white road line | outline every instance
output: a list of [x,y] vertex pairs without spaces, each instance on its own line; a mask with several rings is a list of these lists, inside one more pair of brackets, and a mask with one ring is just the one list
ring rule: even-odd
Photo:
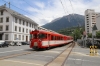
[[25,50],[23,49],[18,49],[20,50],[16,50],[8,51],[0,52],[1,53],[6,53],[18,51]]
[[18,63],[30,64],[41,66],[42,66],[44,65],[34,63],[32,62],[33,63],[27,62],[20,61],[10,60],[2,60],[4,61],[8,61]]
[[46,52],[56,53],[60,53],[61,52],[55,51],[43,51]]
[[[84,61],[91,62],[96,62],[97,64],[97,61],[86,60],[82,59],[78,59],[72,58],[68,58],[68,60],[80,61]],[[98,63],[99,63],[99,62],[98,61]]]
[[55,58],[53,56],[49,56],[41,55],[32,55],[35,56],[41,56],[51,58]]

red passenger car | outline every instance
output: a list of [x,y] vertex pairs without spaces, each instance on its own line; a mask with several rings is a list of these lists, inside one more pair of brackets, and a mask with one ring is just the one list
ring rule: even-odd
[[33,30],[35,31],[31,31],[30,34],[30,48],[36,49],[40,49],[49,48],[54,46],[58,46],[61,45],[66,44],[73,41],[73,38],[70,36],[66,36],[58,33],[52,32],[41,30]]

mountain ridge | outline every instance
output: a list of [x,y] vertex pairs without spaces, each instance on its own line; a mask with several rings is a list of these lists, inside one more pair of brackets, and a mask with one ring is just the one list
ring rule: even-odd
[[41,27],[45,27],[44,28],[56,31],[58,31],[65,28],[75,27],[80,26],[80,27],[84,25],[85,25],[85,19],[83,15],[76,14],[72,15],[74,14],[69,14],[69,15],[58,18],[55,19],[51,21],[51,22],[44,25]]

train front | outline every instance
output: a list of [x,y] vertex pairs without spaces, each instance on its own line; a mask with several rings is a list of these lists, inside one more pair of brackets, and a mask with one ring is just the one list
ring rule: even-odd
[[41,45],[41,42],[38,37],[39,31],[37,30],[33,30],[35,31],[31,31],[30,34],[30,48],[37,49],[39,49]]

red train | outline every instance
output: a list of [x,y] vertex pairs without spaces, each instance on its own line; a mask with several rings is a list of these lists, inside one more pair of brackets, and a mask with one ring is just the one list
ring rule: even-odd
[[40,30],[33,30],[35,31],[31,31],[30,34],[30,48],[32,48],[37,50],[38,49],[47,49],[45,48],[49,49],[51,47],[57,46],[69,43],[69,42],[73,42],[73,38],[71,36],[67,36],[57,33],[48,31]]

